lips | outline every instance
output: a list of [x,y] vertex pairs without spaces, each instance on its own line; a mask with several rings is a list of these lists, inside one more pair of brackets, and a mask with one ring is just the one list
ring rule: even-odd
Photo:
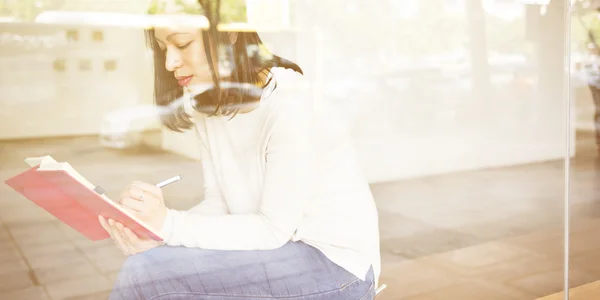
[[179,86],[184,87],[182,86],[187,86],[190,82],[192,80],[193,76],[183,76],[181,77],[176,77],[176,78],[178,81]]

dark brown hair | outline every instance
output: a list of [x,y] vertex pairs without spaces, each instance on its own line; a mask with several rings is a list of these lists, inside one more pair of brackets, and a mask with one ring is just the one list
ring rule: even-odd
[[[233,44],[222,42],[229,41],[230,32],[219,32],[217,45],[227,45],[233,60],[234,69],[231,77],[227,79],[229,82],[253,85],[260,89],[264,88],[271,82],[267,79],[272,67],[282,67],[291,69],[303,75],[302,69],[294,63],[280,57],[270,54],[266,56],[255,53],[249,53],[250,46],[256,45],[264,50],[264,46],[257,32],[245,32],[236,32],[237,36]],[[165,107],[171,106],[175,100],[182,98],[184,89],[178,85],[173,73],[167,70],[165,66],[166,58],[164,51],[160,49],[154,33],[154,29],[147,29],[146,34],[147,45],[153,50],[154,72],[154,98],[156,106]],[[160,113],[162,124],[173,131],[180,132],[193,126],[190,116],[184,111],[183,105],[176,105],[170,113]],[[214,90],[204,94],[203,99],[208,99],[206,105],[210,107],[216,107],[214,114],[222,107],[241,103],[244,91],[239,89],[235,97],[224,95],[221,90],[220,96],[215,96]],[[203,32],[203,43],[209,46],[209,36],[207,32]],[[236,114],[237,110],[227,110],[225,115]]]

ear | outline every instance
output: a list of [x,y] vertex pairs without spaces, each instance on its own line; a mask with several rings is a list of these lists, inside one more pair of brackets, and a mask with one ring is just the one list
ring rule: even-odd
[[231,32],[228,34],[229,38],[230,44],[235,44],[237,40],[238,34],[238,32]]

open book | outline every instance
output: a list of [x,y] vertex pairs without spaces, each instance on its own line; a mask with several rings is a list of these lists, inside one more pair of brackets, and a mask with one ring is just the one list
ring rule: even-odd
[[6,184],[25,197],[63,222],[91,240],[102,240],[110,237],[100,224],[98,219],[99,215],[113,219],[128,227],[141,238],[148,238],[156,240],[162,240],[159,234],[124,208],[107,197],[99,186],[94,185],[78,172],[67,162],[58,162],[50,156],[28,158],[24,161],[29,165],[29,169],[5,181]]

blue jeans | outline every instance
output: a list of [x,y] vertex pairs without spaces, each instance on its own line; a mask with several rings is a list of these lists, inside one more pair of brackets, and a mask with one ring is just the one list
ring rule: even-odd
[[318,250],[302,242],[289,242],[280,248],[272,250],[250,251],[220,251],[181,247],[161,246],[130,257],[125,261],[110,298],[111,300],[130,299],[154,300],[163,299],[251,300],[280,299],[313,300],[368,300],[373,299],[375,294],[374,287],[373,269],[369,270],[365,282],[332,262]]

